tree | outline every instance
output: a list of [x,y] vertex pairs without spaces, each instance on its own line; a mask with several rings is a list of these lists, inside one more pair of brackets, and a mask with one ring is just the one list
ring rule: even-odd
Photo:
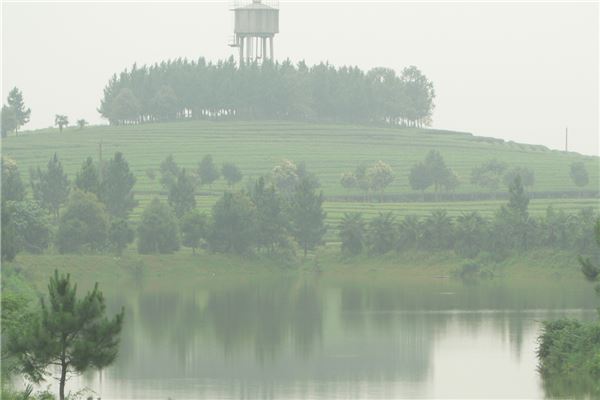
[[471,212],[469,213],[464,213],[456,218],[456,230],[455,234],[456,240],[454,245],[456,253],[461,257],[472,258],[476,257],[486,243],[487,225],[486,220],[477,212]]
[[282,197],[276,190],[273,184],[267,185],[265,178],[261,176],[256,182],[250,194],[253,203],[256,208],[256,230],[255,235],[257,248],[266,250],[269,254],[273,254],[277,248],[289,248],[289,221],[286,212],[286,205]]
[[522,181],[523,186],[530,187],[534,185],[535,181],[535,176],[534,171],[527,167],[514,167],[508,170],[504,176],[504,182],[507,187],[515,180],[516,176],[520,176]]
[[111,222],[108,232],[108,240],[111,245],[115,251],[117,255],[121,256],[123,251],[130,244],[134,241],[135,233],[133,229],[129,225],[127,219],[118,219]]
[[521,176],[517,175],[509,187],[509,198],[508,209],[515,213],[523,218],[528,218],[528,211],[529,197],[526,193],[522,181]]
[[419,162],[412,167],[409,174],[409,183],[412,189],[422,191],[424,196],[424,191],[432,185],[433,181],[430,173],[427,167],[424,162]]
[[18,252],[18,243],[15,224],[12,222],[12,218],[4,200],[1,201],[1,216],[0,220],[1,226],[1,244],[0,248],[1,252],[1,261],[13,261]]
[[390,211],[385,213],[381,212],[368,223],[368,245],[370,253],[381,255],[393,250],[397,243],[398,233],[395,217]]
[[430,175],[431,181],[434,187],[434,191],[437,193],[441,187],[445,186],[450,178],[451,170],[447,166],[442,156],[439,152],[435,150],[431,150],[427,155],[424,162],[426,169]]
[[421,244],[424,234],[423,229],[423,225],[419,219],[419,217],[414,215],[407,215],[400,224],[399,229],[399,250],[403,248],[417,248]]
[[55,115],[55,125],[59,127],[60,132],[62,133],[64,127],[68,126],[69,122],[67,117],[68,116],[56,114],[58,115]]
[[415,66],[410,66],[403,69],[400,80],[405,95],[407,100],[407,104],[403,113],[408,121],[414,126],[418,126],[429,125],[434,107],[433,101],[435,97],[435,93],[433,83]]
[[471,173],[471,183],[490,190],[495,197],[497,191],[500,186],[505,171],[507,167],[506,164],[495,159],[492,159],[473,169]]
[[[582,272],[585,278],[590,282],[600,282],[600,264],[598,264],[598,260],[594,261],[590,258],[579,255],[578,260],[580,264]],[[597,248],[600,247],[600,218],[597,218],[594,228],[594,237]],[[597,283],[595,287],[596,294],[600,297],[600,283]],[[598,315],[600,315],[600,308],[598,308]]]
[[233,163],[224,163],[222,166],[221,173],[227,182],[230,187],[241,181],[243,175],[239,167]]
[[[9,380],[15,375],[19,373],[20,367],[16,354],[12,354],[8,346],[8,337],[10,333],[23,331],[29,322],[35,315],[32,311],[30,306],[31,300],[25,294],[10,290],[5,287],[2,291],[1,296],[1,302],[2,306],[1,313],[1,333],[2,337],[1,348],[1,357],[2,361],[1,370],[1,375],[3,379],[3,384],[2,391],[3,397],[14,398],[5,392],[6,385],[5,380]],[[18,396],[17,399],[27,399],[27,396]],[[30,389],[26,389],[25,394]]]
[[316,245],[320,244],[327,229],[324,222],[326,215],[322,207],[324,197],[321,191],[318,195],[315,189],[309,180],[305,178],[300,181],[295,190],[291,200],[290,211],[290,216],[292,225],[291,229],[293,235],[303,249],[305,258],[308,250],[314,249]]
[[178,218],[190,211],[196,206],[195,193],[195,182],[193,178],[185,173],[186,171],[184,167],[179,173],[175,182],[170,186],[168,197],[168,202],[175,212]]
[[181,224],[182,242],[183,246],[192,248],[193,254],[200,246],[201,240],[206,238],[207,228],[207,224],[208,224],[206,215],[197,211],[193,210],[183,216]]
[[64,173],[62,164],[55,153],[49,161],[47,165],[47,169],[43,170],[38,167],[30,171],[32,190],[34,198],[45,208],[47,208],[57,219],[59,216],[59,210],[61,206],[67,200],[69,193],[69,181],[67,175]]
[[141,106],[138,99],[129,88],[123,88],[111,103],[109,117],[111,124],[122,124],[135,123],[139,121],[141,110]]
[[13,108],[5,105],[3,105],[1,112],[1,121],[0,125],[1,131],[1,135],[4,139],[10,132],[17,130],[17,119],[15,111]]
[[106,307],[104,297],[96,282],[93,290],[81,299],[77,299],[77,286],[71,284],[70,275],[59,275],[57,269],[48,284],[48,302],[42,297],[39,315],[31,319],[23,330],[10,332],[8,339],[8,346],[12,354],[17,356],[21,368],[21,372],[37,383],[43,381],[51,372],[50,366],[56,366],[60,372],[58,379],[59,385],[59,400],[65,400],[65,385],[70,374],[84,372],[91,368],[101,369],[109,365],[116,359],[124,314],[123,309],[111,319],[106,318]]
[[200,185],[210,185],[220,177],[220,173],[213,160],[211,155],[205,155],[199,164],[198,169],[198,176],[200,179]]
[[533,220],[529,217],[528,210],[529,198],[523,187],[520,176],[517,176],[511,184],[509,188],[509,201],[507,205],[501,207],[495,218],[493,230],[494,234],[494,242],[493,246],[498,254],[509,249],[528,249],[533,235]]
[[394,174],[392,169],[390,165],[382,161],[378,161],[378,162],[368,169],[367,174],[370,184],[372,190],[378,192],[383,196],[383,193],[386,187],[392,183],[394,179]]
[[46,211],[41,208],[35,201],[29,200],[23,200],[21,201],[7,201],[3,206],[8,214],[9,218],[9,222],[14,227],[11,231],[13,236],[15,245],[18,251],[25,250],[32,253],[41,253],[47,248],[50,242],[51,230]]
[[104,205],[98,201],[94,194],[75,190],[71,195],[68,203],[60,221],[56,238],[56,245],[60,253],[68,253],[79,252],[87,248],[92,251],[97,251],[103,249],[106,243],[108,231],[108,219]]
[[[597,281],[600,277],[600,266],[594,264],[594,262],[589,258],[585,258],[580,255],[579,260],[582,267],[582,271],[585,277],[590,281]],[[596,220],[594,231],[594,236],[597,246],[600,246],[600,218]]]
[[21,179],[17,164],[13,159],[2,156],[1,161],[1,193],[3,201],[20,201],[24,199],[25,195],[25,188]]
[[175,183],[180,172],[180,168],[175,161],[173,155],[169,154],[160,164],[160,173],[161,175],[160,182],[163,187],[168,190]]
[[453,193],[460,184],[460,181],[458,177],[454,172],[452,169],[448,168],[447,173],[447,175],[445,181],[441,183],[441,187],[447,192],[449,192]]
[[446,210],[435,210],[425,219],[423,226],[423,240],[424,244],[427,248],[439,250],[451,248],[454,235],[452,219],[447,214]]
[[92,193],[99,197],[100,193],[100,180],[98,170],[91,157],[88,157],[77,174],[74,183],[77,188],[82,191]]
[[584,163],[582,162],[573,162],[570,166],[570,176],[575,185],[581,188],[585,186],[589,183],[589,177],[588,172]]
[[[373,122],[406,126],[423,126],[431,123],[435,95],[434,86],[416,66],[405,67],[400,75],[390,68],[374,68],[369,71],[363,71],[355,67],[343,67],[337,68],[325,63],[309,67],[303,61],[295,65],[288,61],[280,63],[265,62],[258,64],[236,66],[232,59],[210,63],[203,59],[190,61],[183,58],[140,67],[135,65],[111,77],[104,89],[99,112],[113,124],[143,121],[149,122],[170,119],[202,118],[223,119],[247,119],[252,118],[360,122]],[[120,110],[130,108],[135,112],[121,114]],[[135,107],[122,107],[134,103]]]
[[7,103],[10,108],[14,111],[16,121],[15,128],[16,132],[22,126],[29,122],[31,112],[30,108],[25,108],[22,92],[15,86],[9,93],[7,99]]
[[81,130],[85,128],[88,124],[88,122],[84,119],[78,119],[76,122],[79,129]]
[[[367,165],[359,163],[353,172],[348,172],[343,174],[340,181],[343,187],[348,189],[357,188],[364,192],[365,201],[367,199],[370,191],[373,187],[371,179],[372,177],[368,172],[376,172],[375,168],[368,169]],[[381,171],[383,174],[378,177],[378,179],[384,179],[377,182],[380,183],[385,183],[389,176],[385,177],[387,172],[391,172],[392,174],[391,178],[393,179],[393,172],[383,165]]]
[[151,100],[151,107],[153,115],[160,121],[166,121],[175,119],[179,108],[179,101],[175,92],[171,86],[167,85],[163,85]]
[[290,160],[284,159],[281,163],[273,168],[272,173],[273,182],[278,191],[287,197],[292,194],[298,182],[299,178],[298,173],[298,169],[295,163]]
[[114,156],[107,164],[103,176],[103,181],[101,182],[100,199],[106,206],[108,212],[112,217],[126,218],[131,211],[137,204],[134,198],[133,190],[136,180],[134,174],[130,171],[129,166],[122,153],[116,152]]
[[212,222],[208,239],[209,248],[214,251],[227,253],[231,252],[242,254],[248,251],[256,242],[256,208],[247,194],[240,192],[234,193],[226,192],[214,205],[212,211]]
[[349,189],[353,189],[357,187],[357,180],[354,174],[350,172],[347,172],[342,174],[340,181],[340,183],[344,188]]
[[171,253],[179,249],[179,231],[176,217],[169,206],[161,202],[158,198],[154,198],[144,211],[140,222],[138,226],[138,252],[142,254],[159,253]]
[[345,213],[339,227],[339,236],[342,242],[341,247],[342,253],[350,255],[356,255],[362,252],[366,237],[365,223],[360,213]]

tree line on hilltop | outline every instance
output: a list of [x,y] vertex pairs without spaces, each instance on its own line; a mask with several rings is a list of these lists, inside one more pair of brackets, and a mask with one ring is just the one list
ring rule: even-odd
[[404,68],[399,76],[389,68],[374,68],[366,72],[356,67],[335,67],[324,62],[310,67],[303,61],[295,65],[290,61],[254,63],[238,66],[232,58],[214,63],[208,62],[203,58],[193,61],[179,58],[148,66],[134,66],[112,76],[105,88],[99,109],[100,114],[112,124],[131,124],[182,119],[224,118],[239,119],[285,119],[319,121],[370,122],[409,126],[427,126],[431,121],[435,94],[432,82],[415,66]]

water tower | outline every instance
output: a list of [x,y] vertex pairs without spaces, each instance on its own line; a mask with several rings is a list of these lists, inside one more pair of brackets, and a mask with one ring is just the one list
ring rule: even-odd
[[233,40],[230,46],[239,48],[239,60],[240,64],[247,62],[260,62],[264,60],[274,60],[273,39],[275,34],[279,32],[279,13],[278,0],[236,0],[232,8],[234,15],[234,35]]

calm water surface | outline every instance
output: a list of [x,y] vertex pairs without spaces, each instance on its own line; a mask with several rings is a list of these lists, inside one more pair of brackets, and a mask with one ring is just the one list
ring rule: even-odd
[[88,386],[104,399],[287,398],[542,398],[546,395],[543,383],[536,371],[536,340],[542,320],[566,315],[575,318],[593,317],[594,296],[590,287],[578,282],[514,283],[491,281],[472,283],[435,279],[412,281],[366,278],[341,281],[313,276],[286,276],[267,280],[246,277],[205,283],[187,288],[128,283],[108,290],[107,296],[117,305],[126,304],[126,319],[118,361],[108,369],[71,380],[71,389]]

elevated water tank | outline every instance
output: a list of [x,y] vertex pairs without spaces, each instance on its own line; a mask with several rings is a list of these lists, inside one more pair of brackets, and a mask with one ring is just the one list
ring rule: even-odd
[[259,0],[255,0],[245,6],[234,8],[235,20],[234,34],[244,34],[260,36],[270,36],[279,32],[279,9],[268,5]]
[[274,50],[273,47],[273,39],[275,34],[279,33],[279,13],[278,0],[237,0],[232,9],[234,13],[234,36],[233,41],[230,46],[235,47],[239,47],[239,58],[240,64],[247,62],[260,62],[267,59],[273,59]]

